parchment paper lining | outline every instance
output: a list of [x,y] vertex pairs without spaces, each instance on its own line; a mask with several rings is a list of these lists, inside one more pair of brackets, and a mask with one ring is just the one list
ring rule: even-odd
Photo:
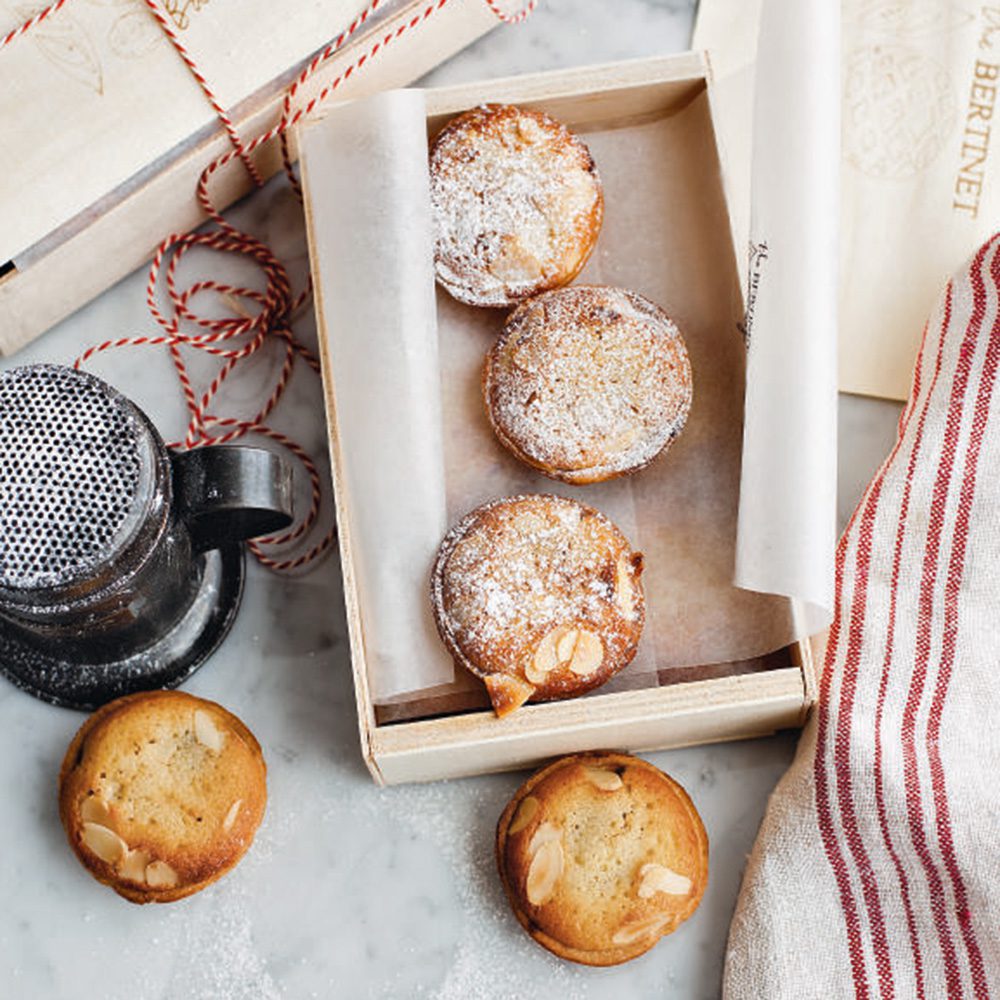
[[[411,227],[425,214],[375,209],[426,192],[426,143],[413,148],[415,129],[394,127],[393,115],[419,113],[415,92],[397,92],[336,109],[302,132],[302,154],[312,218],[313,251],[333,377],[339,454],[345,470],[343,504],[350,514],[350,544],[360,580],[373,579],[384,553],[401,545],[420,556],[397,568],[406,584],[388,589],[358,587],[366,658],[375,703],[395,705],[389,714],[398,719],[481,704],[476,681],[454,668],[435,636],[422,629],[397,643],[401,626],[427,607],[430,555],[440,539],[440,511],[414,511],[414,497],[435,495],[424,480],[440,475],[441,457],[433,452],[433,438],[414,440],[404,476],[388,467],[378,443],[386,426],[404,431],[427,418],[411,407],[440,399],[445,519],[448,524],[488,498],[524,492],[552,492],[574,497],[605,511],[646,556],[647,623],[638,657],[602,691],[670,683],[672,670],[690,680],[693,666],[728,664],[707,672],[743,672],[774,663],[767,655],[796,639],[788,599],[740,590],[733,585],[743,414],[745,353],[739,327],[742,305],[707,96],[703,85],[670,103],[654,121],[595,129],[574,122],[571,100],[536,101],[586,137],[605,184],[605,221],[597,249],[577,283],[613,284],[635,289],[667,309],[686,336],[694,373],[694,402],[686,430],[671,450],[638,475],[596,486],[569,488],[523,467],[495,441],[483,410],[479,378],[485,352],[504,321],[504,312],[466,308],[438,290],[434,317],[412,314],[393,330],[385,297],[403,293],[394,279],[387,289],[356,277],[368,271],[387,277],[401,266],[398,247],[431,255],[430,232],[415,234]],[[426,332],[419,393],[394,391],[420,347],[412,328]],[[341,339],[368,345],[346,365]],[[363,493],[354,488],[359,468],[375,469]],[[351,386],[366,385],[365,417],[359,411]],[[387,200],[385,175],[401,186]],[[438,385],[426,361],[439,358]],[[427,279],[420,266],[408,268],[414,279]],[[373,150],[365,170],[359,149]],[[409,345],[403,354],[391,347],[394,340]]]

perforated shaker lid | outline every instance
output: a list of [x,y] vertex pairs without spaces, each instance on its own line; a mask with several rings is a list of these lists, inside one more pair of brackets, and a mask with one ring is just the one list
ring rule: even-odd
[[137,529],[152,493],[153,440],[151,430],[133,405],[107,384],[88,374],[58,366],[34,365],[0,372],[0,589],[33,590],[63,586],[89,576],[117,554]]

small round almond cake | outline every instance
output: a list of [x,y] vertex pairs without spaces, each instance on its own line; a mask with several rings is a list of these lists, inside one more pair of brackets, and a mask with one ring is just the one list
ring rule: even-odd
[[497,500],[475,509],[450,531],[441,545],[432,573],[432,605],[441,637],[456,661],[483,680],[497,716],[505,716],[530,699],[538,701],[572,697],[601,685],[628,664],[635,655],[644,622],[644,598],[640,578],[643,562],[613,522],[596,510],[572,500],[548,495],[529,495]]
[[178,691],[150,691],[122,697],[100,708],[85,722],[69,746],[59,777],[59,813],[73,851],[92,875],[131,902],[172,902],[202,890],[236,865],[247,851],[263,816],[266,802],[266,768],[259,744],[244,723],[217,704]]
[[640,470],[666,449],[684,427],[692,401],[692,374],[686,347],[680,332],[663,310],[638,293],[611,287],[578,286],[552,291],[525,302],[513,312],[486,359],[483,376],[484,399],[489,419],[499,440],[516,457],[554,479],[576,484],[596,483]]
[[701,901],[708,880],[708,839],[700,817],[683,787],[645,760],[619,753],[587,753],[561,758],[536,773],[521,786],[498,820],[496,848],[500,878],[518,921],[537,942],[560,957],[591,966],[615,965],[640,956],[692,915]]
[[504,105],[483,105],[454,118],[435,138],[430,155],[431,194],[435,232],[435,264],[438,281],[455,299],[474,306],[507,307],[535,293],[567,284],[580,272],[596,243],[603,216],[603,191],[597,170],[587,146],[561,123],[541,112]]

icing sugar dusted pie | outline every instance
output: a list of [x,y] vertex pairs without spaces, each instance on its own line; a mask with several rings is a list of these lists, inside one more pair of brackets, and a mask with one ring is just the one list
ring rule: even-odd
[[517,791],[497,822],[496,853],[501,881],[518,921],[536,941],[558,956],[592,966],[616,965],[641,955],[692,915],[701,901],[708,880],[708,839],[702,822],[688,795],[678,783],[643,759],[619,753],[586,753],[563,758],[538,771]]
[[168,902],[184,898],[206,887],[235,866],[247,851],[264,814],[266,799],[266,769],[259,743],[241,721],[218,704],[177,691],[149,691],[120,698],[102,707],[83,724],[68,748],[59,777],[59,813],[72,849],[85,868],[99,881],[133,903]]
[[456,299],[474,306],[508,307],[527,297],[569,283],[581,270],[595,245],[603,217],[603,193],[597,169],[586,145],[563,125],[542,112],[491,103],[472,109],[452,120],[435,138],[430,153],[430,182],[435,231],[435,265],[438,282]]
[[498,439],[519,459],[555,479],[576,484],[594,483],[634,472],[651,463],[683,430],[692,402],[692,374],[686,347],[678,328],[661,308],[635,292],[611,287],[575,286],[548,292],[522,303],[511,315],[487,357],[482,378],[486,410]]
[[630,662],[635,654],[644,623],[645,606],[641,582],[642,560],[616,526],[598,510],[568,499],[547,495],[528,495],[497,500],[473,510],[446,535],[433,566],[431,585],[434,614],[441,637],[455,660],[484,681],[497,716],[507,715],[529,699],[541,701],[575,696],[601,685]]

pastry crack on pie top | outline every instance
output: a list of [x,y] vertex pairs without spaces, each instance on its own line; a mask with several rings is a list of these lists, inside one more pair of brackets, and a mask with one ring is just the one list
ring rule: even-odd
[[430,176],[435,242],[435,264],[438,281],[456,299],[475,306],[508,307],[530,296],[569,283],[582,269],[595,245],[603,217],[603,193],[598,171],[587,146],[563,125],[542,112],[496,104],[477,107],[450,121],[434,140],[430,154]]
[[441,637],[457,662],[484,680],[496,714],[505,716],[526,701],[573,697],[603,684],[632,660],[643,628],[645,608],[641,582],[642,558],[609,519],[593,508],[568,499],[547,495],[531,495],[497,500],[477,508],[452,529],[442,543],[431,575],[433,610]]

